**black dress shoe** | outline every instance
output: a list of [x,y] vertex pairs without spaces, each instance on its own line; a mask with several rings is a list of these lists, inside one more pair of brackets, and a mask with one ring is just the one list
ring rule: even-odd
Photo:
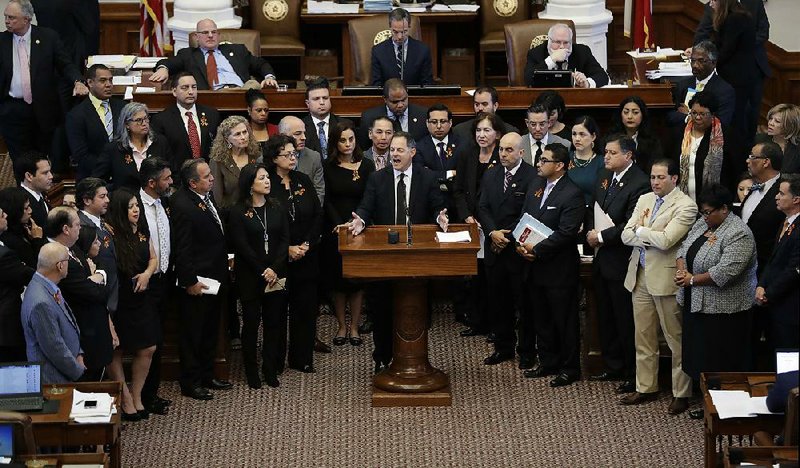
[[290,366],[290,369],[292,369],[305,373],[314,373],[316,372],[313,366],[311,365],[305,365],[303,366]]
[[233,384],[226,380],[213,379],[205,382],[204,381],[203,386],[210,389],[219,390],[227,390],[233,388]]
[[154,403],[157,403],[167,407],[171,405],[172,404],[172,400],[166,399],[159,396],[156,396],[153,400]]
[[486,341],[488,343],[495,343],[497,340],[496,334],[493,332],[491,332],[487,334]]
[[276,375],[265,375],[265,376],[264,380],[267,385],[273,388],[276,388],[280,386],[280,383]]
[[331,347],[317,338],[315,341],[314,347],[314,351],[320,353],[331,353],[332,351]]
[[168,414],[169,406],[161,403],[157,400],[152,400],[154,401],[144,404],[145,408],[149,413],[153,414],[164,415]]
[[621,380],[623,377],[621,373],[610,371],[605,371],[599,374],[589,376],[589,381],[612,381]]
[[615,389],[615,394],[622,394],[633,393],[636,389],[635,382],[631,380],[626,380]]
[[555,378],[550,381],[549,385],[554,388],[559,387],[566,386],[571,384],[577,380],[577,377],[561,372]]
[[536,378],[545,377],[557,373],[552,369],[546,368],[542,366],[537,366],[537,367],[525,371],[523,374],[525,378]]
[[520,357],[518,366],[520,370],[525,370],[533,368],[535,364],[535,360],[534,358],[526,357]]
[[349,339],[349,344],[350,342],[351,346],[355,346],[357,347],[362,345],[363,343],[363,339],[360,337],[352,337],[352,335]]
[[690,418],[693,419],[703,419],[704,417],[704,411],[703,407],[698,409],[692,410],[688,413]]
[[358,330],[359,334],[369,334],[373,332],[374,326],[373,322],[369,319],[365,319],[363,323],[358,327]]
[[138,410],[137,412],[141,420],[149,419],[150,412],[145,409],[141,410]]
[[181,391],[182,395],[198,400],[204,401],[213,400],[213,395],[209,391],[200,387],[196,387],[192,389],[183,390]]
[[506,354],[495,352],[491,354],[491,355],[484,359],[483,363],[486,365],[495,365],[503,362],[508,361],[513,359],[513,354]]
[[347,343],[348,340],[346,336],[341,336],[343,337],[336,336],[332,341],[332,343],[336,346],[342,346]]
[[486,332],[479,329],[473,327],[469,327],[461,331],[459,334],[462,337],[469,337],[481,335],[485,335],[487,333]]
[[671,403],[668,408],[668,414],[672,415],[676,415],[680,414],[684,412],[688,409],[689,404],[688,402],[688,398],[684,397],[674,397]]
[[382,363],[378,362],[376,362],[374,368],[374,374],[378,374],[382,372],[388,368],[388,366]]

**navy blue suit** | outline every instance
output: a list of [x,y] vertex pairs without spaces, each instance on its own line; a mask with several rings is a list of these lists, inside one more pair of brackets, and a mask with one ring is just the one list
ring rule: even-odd
[[776,243],[772,256],[762,272],[759,281],[759,286],[764,287],[769,309],[772,327],[771,339],[775,348],[800,348],[800,339],[798,335],[800,308],[800,218],[796,218],[781,239]]
[[[100,118],[90,99],[87,97],[67,114],[65,125],[66,133],[72,159],[77,163],[76,176],[76,181],[91,176],[103,151],[109,140],[104,123]],[[109,103],[112,114],[112,124],[116,127],[120,112],[126,103],[118,98],[110,98]]]
[[425,85],[433,83],[431,54],[428,46],[422,42],[409,37],[405,55],[402,79],[397,64],[397,60],[393,41],[388,39],[374,46],[371,55],[371,86],[383,86],[384,82],[391,78],[401,78],[406,85]]

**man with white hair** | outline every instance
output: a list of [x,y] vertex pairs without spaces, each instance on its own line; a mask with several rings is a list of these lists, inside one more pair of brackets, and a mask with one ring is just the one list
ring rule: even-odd
[[548,42],[529,50],[524,74],[527,86],[533,86],[533,77],[534,71],[545,70],[573,70],[574,87],[587,88],[593,88],[605,86],[609,81],[607,73],[594,57],[589,47],[582,44],[574,44],[573,31],[567,24],[557,23],[548,30]]

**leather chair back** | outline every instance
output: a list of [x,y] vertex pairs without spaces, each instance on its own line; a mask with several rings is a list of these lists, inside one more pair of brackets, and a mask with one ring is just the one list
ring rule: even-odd
[[[385,40],[391,40],[391,31],[389,27],[388,14],[381,14],[349,20],[348,23],[354,71],[353,76],[355,85],[369,85],[371,81],[371,51],[373,46]],[[412,16],[409,34],[413,39],[421,40],[421,29],[419,16]]]
[[530,18],[530,1],[526,0],[480,0],[481,30],[482,38],[488,34],[494,32],[502,33],[505,24],[526,20]]
[[36,455],[36,445],[32,427],[32,421],[29,415],[16,412],[0,412],[0,423],[11,423],[14,433],[14,453],[20,455]]
[[303,56],[306,48],[300,40],[300,16],[302,0],[258,0],[251,5],[251,27],[260,32],[260,45],[261,55],[274,56],[278,55]]
[[794,387],[789,393],[785,414],[784,439],[784,446],[798,446],[798,409],[798,387]]
[[573,43],[575,42],[576,32],[574,22],[569,20],[533,19],[504,25],[506,49],[506,54],[508,65],[508,76],[509,86],[525,86],[524,71],[527,59],[527,54],[530,49],[548,41],[548,31],[555,23],[566,23],[573,31]]
[[[248,50],[252,54],[256,56],[261,56],[260,36],[259,32],[251,29],[219,29],[219,38],[221,43],[243,44]],[[199,47],[195,31],[189,34],[189,47]]]

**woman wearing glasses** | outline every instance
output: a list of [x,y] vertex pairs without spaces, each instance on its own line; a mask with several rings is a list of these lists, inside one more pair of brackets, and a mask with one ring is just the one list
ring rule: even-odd
[[306,174],[295,170],[298,156],[295,141],[291,136],[277,135],[271,137],[264,146],[266,160],[269,166],[269,176],[272,196],[288,211],[289,221],[288,269],[287,282],[289,309],[289,342],[288,359],[289,367],[307,373],[314,373],[313,360],[313,350],[316,333],[316,317],[318,309],[317,294],[317,284],[319,272],[318,248],[320,244],[322,224],[322,209],[312,181]]
[[171,153],[168,142],[165,137],[152,131],[150,125],[147,106],[141,103],[131,102],[124,106],[120,113],[115,129],[113,141],[107,144],[94,169],[92,175],[104,179],[110,183],[109,190],[121,188],[137,191],[140,187],[139,176],[139,170],[142,160],[151,157],[157,157],[168,160]]

